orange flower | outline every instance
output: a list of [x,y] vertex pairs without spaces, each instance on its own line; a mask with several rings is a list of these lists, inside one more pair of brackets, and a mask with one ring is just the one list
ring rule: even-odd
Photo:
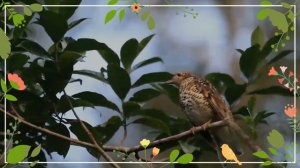
[[285,111],[285,113],[288,117],[293,118],[296,116],[296,109],[293,105],[289,105],[289,103],[285,108],[284,113]]
[[274,67],[273,66],[270,70],[268,75],[271,76],[273,76],[278,75],[278,74]]
[[159,154],[160,150],[159,148],[155,147],[152,149],[152,153],[153,157],[155,157]]
[[9,73],[8,76],[8,80],[9,80],[12,87],[18,90],[24,90],[26,87],[23,80],[17,75],[19,74],[13,74]]
[[131,5],[131,9],[133,11],[131,12],[138,13],[141,11],[141,7],[140,3],[134,3]]

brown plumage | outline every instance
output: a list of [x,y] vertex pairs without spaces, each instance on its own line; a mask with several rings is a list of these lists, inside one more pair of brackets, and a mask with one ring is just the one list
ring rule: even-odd
[[[172,79],[168,83],[176,84],[179,88],[180,98],[180,105],[187,117],[194,126],[207,125],[211,121],[217,121],[225,119],[232,120],[233,122],[232,114],[229,107],[225,101],[218,93],[214,86],[210,82],[206,80],[185,72],[181,72],[174,75]],[[216,137],[218,142],[218,146],[225,143],[233,147],[237,145],[232,137],[233,131],[227,126],[220,127],[211,129],[210,128],[210,132]]]

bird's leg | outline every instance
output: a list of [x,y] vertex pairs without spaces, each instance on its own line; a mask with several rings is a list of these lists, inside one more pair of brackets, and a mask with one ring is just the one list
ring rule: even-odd
[[203,127],[203,129],[204,131],[208,129],[210,125],[212,120],[210,119],[209,121],[202,125]]
[[191,129],[193,135],[197,134],[195,133],[196,131],[196,127],[194,125]]

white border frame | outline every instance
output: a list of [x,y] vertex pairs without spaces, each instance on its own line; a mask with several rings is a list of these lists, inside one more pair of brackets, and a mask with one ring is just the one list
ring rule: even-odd
[[[282,5],[144,5],[142,6],[149,7],[282,7]],[[145,162],[37,162],[40,164],[46,163],[47,164],[75,164],[79,163],[84,164],[107,164],[111,163],[126,164],[145,164]],[[294,75],[294,107],[297,108],[296,103],[296,74],[297,76],[296,69],[296,49],[297,51],[296,44],[296,16],[294,19]],[[48,7],[128,7],[132,5],[43,5],[41,6]],[[6,25],[7,21],[6,16],[7,10],[6,12],[6,7],[21,7],[25,5],[6,5],[4,7],[4,31],[6,34]],[[271,163],[285,164],[283,163],[292,164],[296,164],[297,162],[297,156],[296,143],[294,143],[294,161],[292,162],[273,162]],[[231,164],[237,164],[234,162],[192,162],[189,164],[220,164],[224,163]],[[5,97],[4,102],[5,117],[4,121],[5,137],[7,132],[6,123],[7,125],[6,116],[6,99]],[[5,163],[7,163],[7,158],[6,154],[7,152],[6,148],[7,144],[6,138],[5,139],[4,137],[5,142],[4,153],[5,151],[4,158]],[[265,162],[263,162],[240,162],[243,164],[261,164]],[[169,162],[152,162],[150,163],[157,164],[162,164],[171,163]],[[4,75],[6,76],[6,59],[4,62]],[[296,11],[296,5],[290,5],[294,7],[294,13],[298,13]],[[296,131],[294,131],[294,142],[296,142]],[[296,126],[296,118],[295,116],[294,123],[295,128]],[[33,162],[19,162],[25,164],[31,163]],[[5,79],[5,84],[6,82],[6,78]]]

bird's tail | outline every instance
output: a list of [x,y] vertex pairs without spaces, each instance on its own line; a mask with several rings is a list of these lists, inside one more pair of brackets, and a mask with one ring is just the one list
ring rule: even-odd
[[238,165],[242,165],[242,163],[238,160],[236,158],[235,163],[236,161]]

